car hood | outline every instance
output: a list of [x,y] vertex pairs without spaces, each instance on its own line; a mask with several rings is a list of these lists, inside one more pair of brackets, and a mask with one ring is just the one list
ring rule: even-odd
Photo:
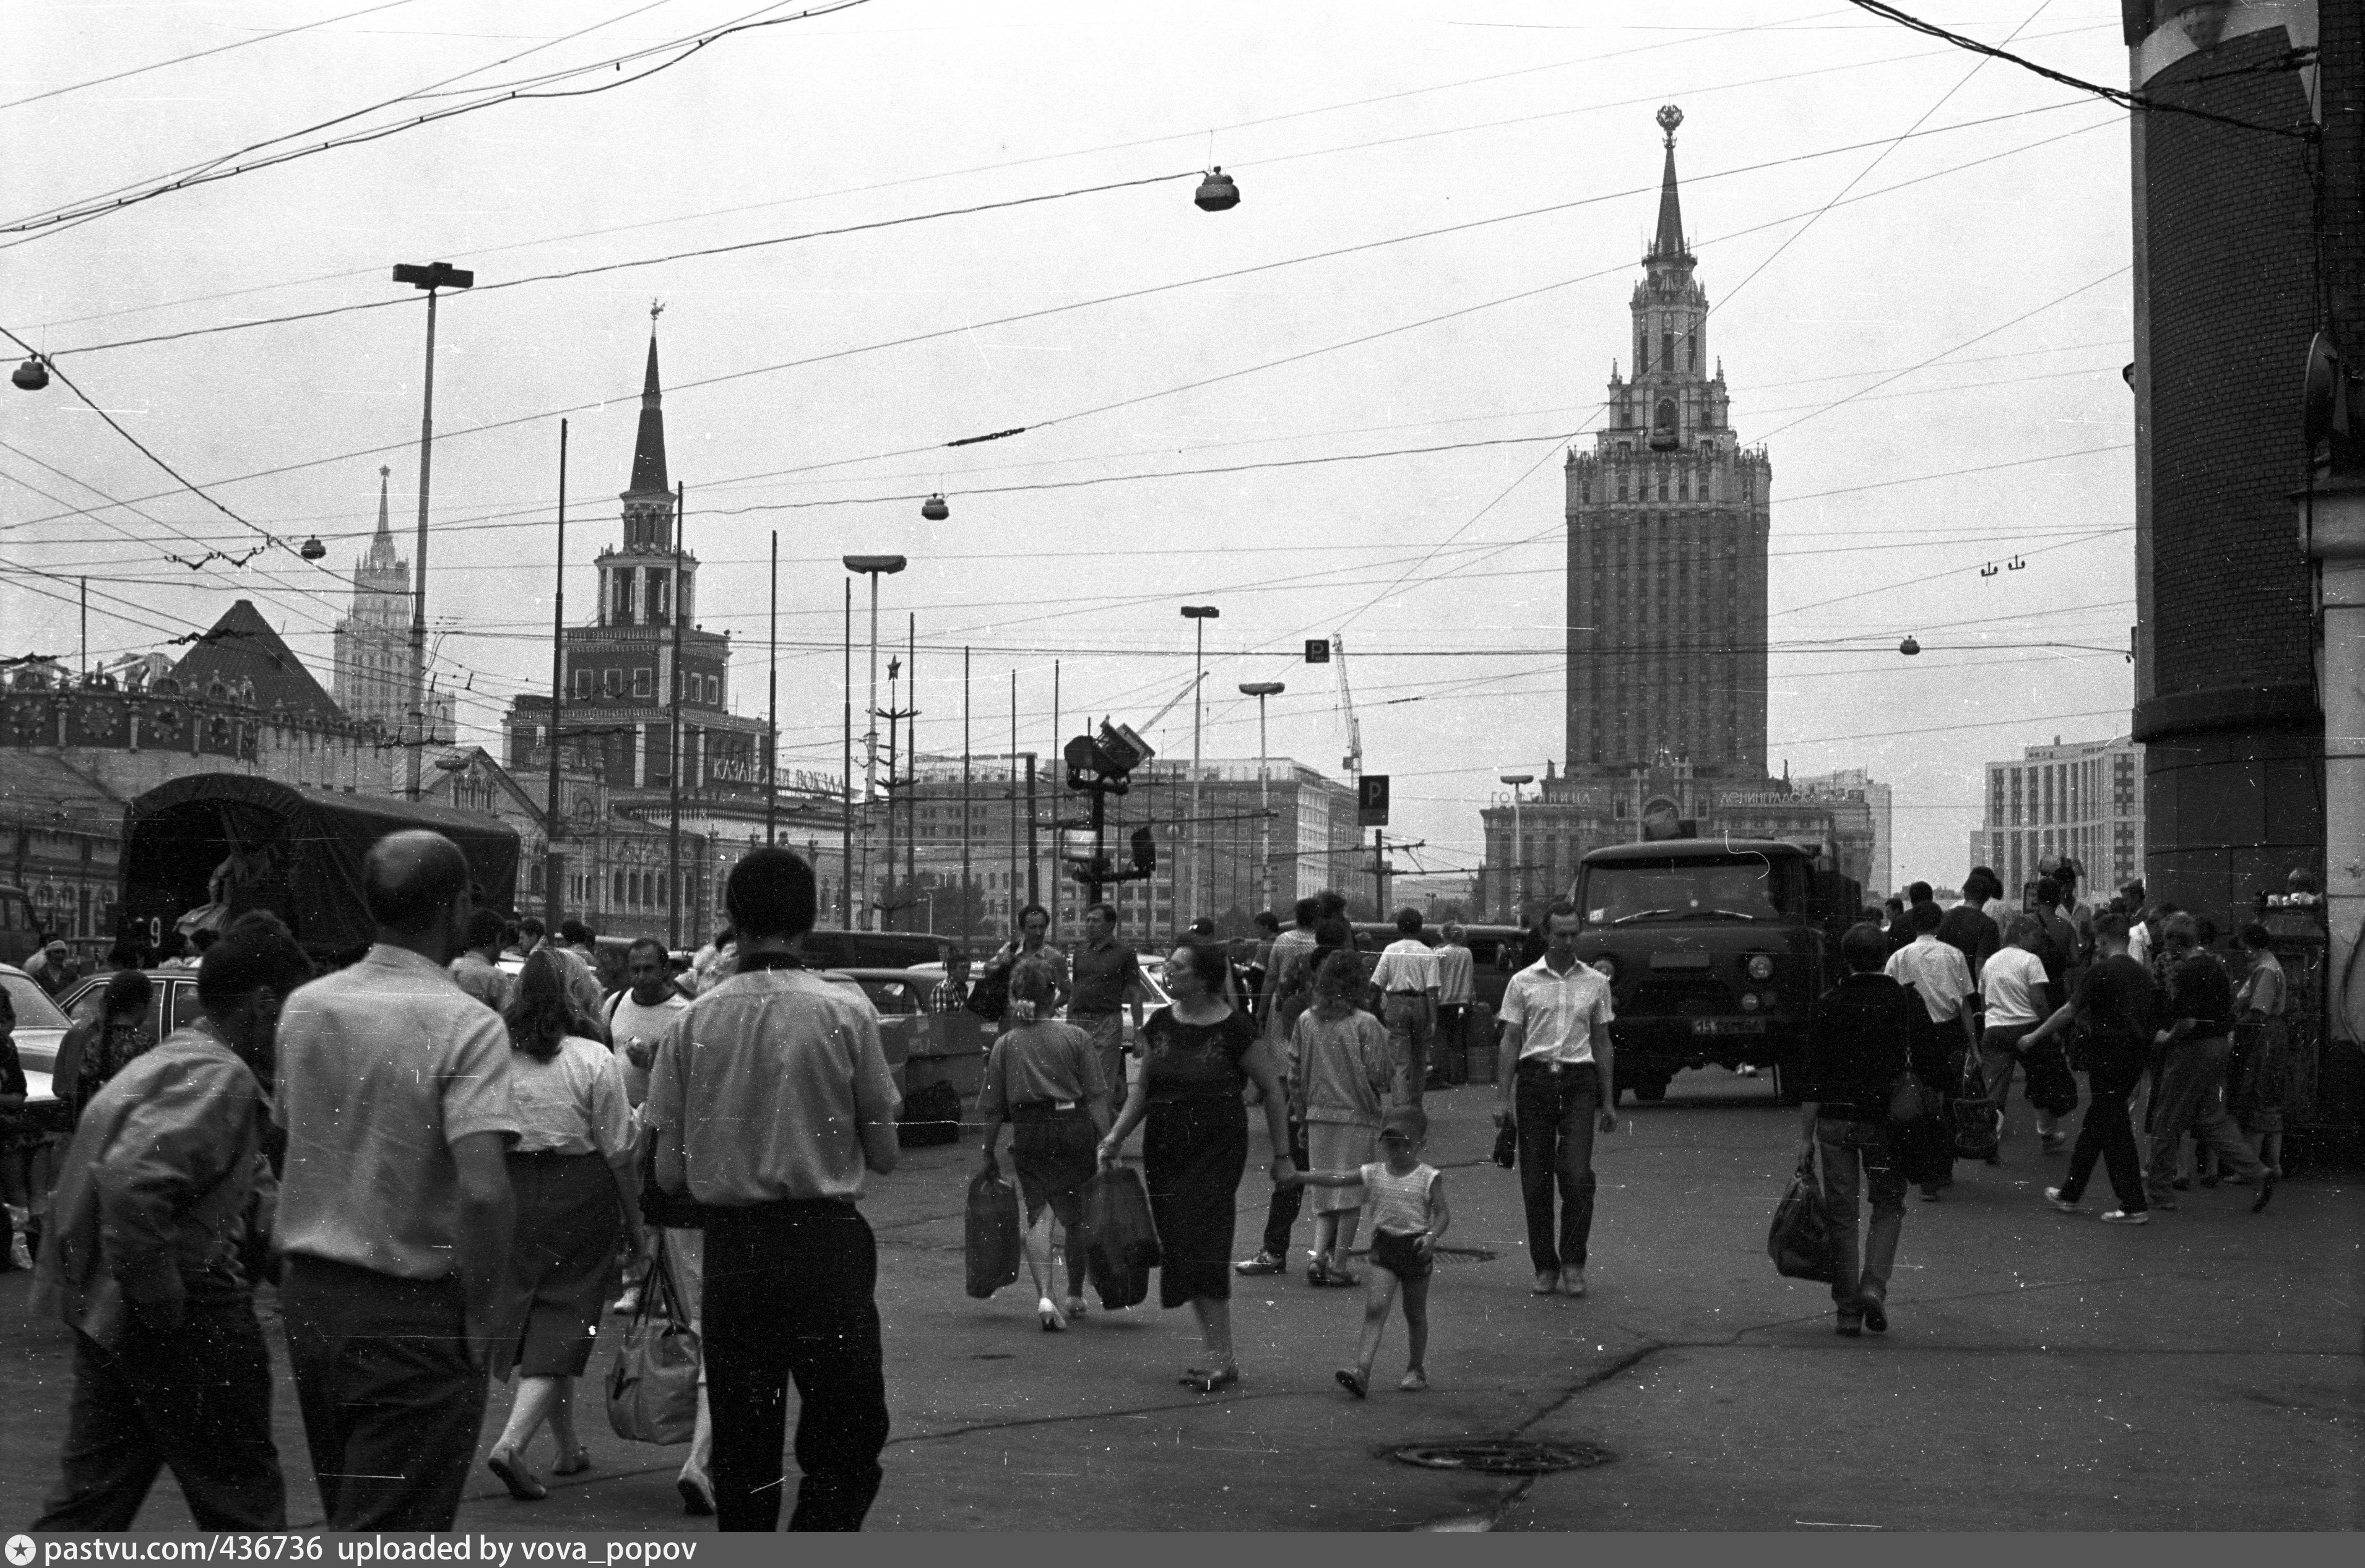
[[14,1031],[12,1036],[27,1081],[28,1104],[44,1103],[55,1099],[51,1075],[58,1051],[66,1031],[62,1029],[20,1027]]

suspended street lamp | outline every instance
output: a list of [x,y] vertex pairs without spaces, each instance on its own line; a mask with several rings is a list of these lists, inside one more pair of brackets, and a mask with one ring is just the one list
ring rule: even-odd
[[297,552],[303,560],[312,562],[322,559],[327,554],[326,547],[317,536],[308,538]]
[[943,521],[950,516],[948,504],[941,492],[928,497],[921,508],[921,514],[925,520],[932,521]]
[[1197,188],[1194,203],[1202,210],[1212,212],[1227,210],[1239,205],[1241,196],[1233,178],[1224,174],[1219,165],[1207,173]]
[[1899,647],[1900,654],[1906,656],[1917,655],[1921,651],[1921,646],[1914,637],[1909,635],[1903,639]]
[[20,389],[29,392],[43,390],[49,384],[50,377],[39,355],[35,354],[28,357],[12,374],[11,382]]

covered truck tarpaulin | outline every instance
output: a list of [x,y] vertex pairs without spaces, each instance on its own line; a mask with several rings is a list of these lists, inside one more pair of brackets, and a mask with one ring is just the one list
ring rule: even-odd
[[280,915],[304,946],[319,955],[348,952],[367,946],[375,930],[364,901],[362,869],[368,848],[389,833],[429,828],[454,841],[469,863],[478,905],[507,913],[514,904],[521,848],[518,834],[489,815],[384,798],[300,789],[249,775],[206,774],[176,778],[133,800],[127,808],[121,865],[121,912],[126,926],[162,932],[208,903],[223,902],[231,915],[260,907]]

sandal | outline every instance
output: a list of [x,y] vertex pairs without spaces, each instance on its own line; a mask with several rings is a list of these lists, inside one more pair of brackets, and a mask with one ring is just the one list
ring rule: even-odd
[[1358,1400],[1367,1397],[1367,1383],[1362,1374],[1351,1369],[1340,1368],[1334,1373],[1336,1381]]
[[1327,1260],[1317,1259],[1307,1267],[1306,1277],[1309,1286],[1323,1287],[1331,1282]]
[[1037,1311],[1041,1329],[1046,1332],[1059,1332],[1066,1328],[1067,1323],[1059,1307],[1048,1296],[1039,1298]]
[[1211,1394],[1237,1383],[1239,1380],[1239,1372],[1236,1364],[1211,1372],[1196,1369],[1188,1369],[1179,1381],[1182,1385],[1190,1387],[1202,1394]]

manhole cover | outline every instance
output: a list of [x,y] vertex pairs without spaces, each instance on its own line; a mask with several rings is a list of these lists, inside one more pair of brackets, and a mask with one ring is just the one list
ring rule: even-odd
[[1391,1450],[1390,1457],[1402,1462],[1426,1468],[1461,1470],[1494,1474],[1540,1474],[1594,1467],[1607,1462],[1613,1457],[1607,1449],[1581,1442],[1547,1442],[1507,1439],[1503,1440],[1469,1440],[1407,1445]]

